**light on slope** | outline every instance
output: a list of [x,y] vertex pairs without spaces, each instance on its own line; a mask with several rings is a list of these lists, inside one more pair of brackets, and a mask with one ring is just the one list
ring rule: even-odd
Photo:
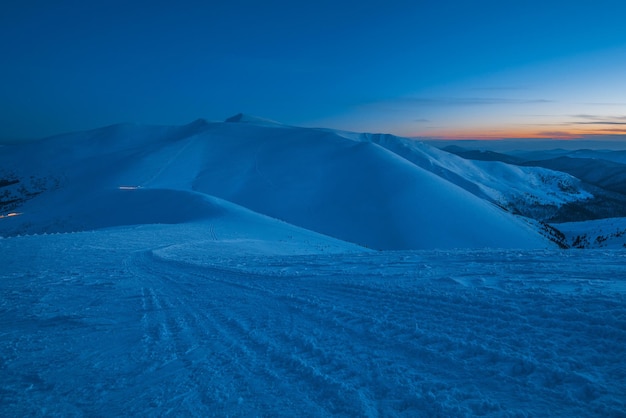
[[0,219],[5,218],[18,216],[24,214],[22,213],[14,212],[4,215],[0,215]]

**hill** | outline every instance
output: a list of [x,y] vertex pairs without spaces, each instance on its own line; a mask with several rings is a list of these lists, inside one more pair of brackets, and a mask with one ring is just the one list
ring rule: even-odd
[[3,212],[18,211],[23,215],[0,225],[1,234],[37,233],[75,228],[85,230],[120,224],[189,222],[214,214],[220,206],[205,199],[215,197],[309,230],[374,249],[392,249],[506,247],[534,248],[549,245],[532,226],[375,141],[351,138],[334,131],[286,126],[238,114],[227,122],[196,121],[188,125],[175,127],[130,125],[126,124],[54,137],[21,146],[9,146],[3,154],[1,179],[5,182]]

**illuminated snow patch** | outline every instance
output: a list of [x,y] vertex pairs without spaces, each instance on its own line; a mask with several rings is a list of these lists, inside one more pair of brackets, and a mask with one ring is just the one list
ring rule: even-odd
[[23,213],[16,212],[12,212],[5,215],[0,215],[0,219],[5,218],[19,216],[23,214]]

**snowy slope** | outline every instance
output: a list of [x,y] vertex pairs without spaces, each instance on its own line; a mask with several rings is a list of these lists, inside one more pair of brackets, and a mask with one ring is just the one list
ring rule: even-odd
[[360,134],[359,139],[379,144],[419,166],[436,174],[462,187],[478,196],[489,200],[513,212],[540,219],[547,218],[562,206],[574,202],[584,202],[594,197],[584,187],[579,179],[565,173],[537,167],[522,167],[497,161],[477,161],[469,160],[420,142],[391,135],[371,134]]
[[[466,417],[471,416],[622,416],[626,410],[626,275],[626,258],[623,250],[563,251],[549,247],[532,226],[456,185],[457,181],[478,185],[467,172],[474,170],[435,155],[432,166],[459,171],[451,182],[391,147],[357,134],[291,127],[239,114],[227,123],[199,121],[180,127],[113,126],[0,149],[0,416],[424,416]],[[348,241],[380,248],[447,248],[442,250],[373,251]],[[475,249],[486,246],[530,249]],[[626,229],[622,219],[610,226]],[[568,225],[557,225],[569,236]]]
[[[310,230],[376,249],[483,247],[536,248],[549,245],[531,226],[466,191],[374,143],[350,139],[333,132],[283,126],[273,122],[239,115],[223,123],[211,123],[201,120],[182,127],[147,127],[135,125],[118,125],[92,131],[51,138],[2,153],[2,178],[20,180],[14,187],[28,183],[31,178],[42,184],[36,196],[23,196],[26,201],[3,211],[15,210],[24,214],[0,225],[0,232],[7,234],[89,229],[135,223],[176,223],[192,221],[212,215],[220,207],[210,200],[214,196]],[[115,214],[112,220],[103,221],[107,213]]]
[[568,245],[575,248],[601,248],[622,249],[626,248],[626,218],[610,218],[590,221],[553,224],[553,226],[564,234]]
[[[539,203],[532,206],[521,204],[516,204],[516,211],[536,219],[547,222],[569,222],[626,216],[626,165],[596,157],[602,156],[608,158],[614,156],[619,159],[621,151],[561,150],[554,150],[526,152],[537,160],[528,160],[490,151],[470,150],[452,144],[443,149],[467,159],[485,161],[500,161],[519,166],[542,167],[568,174],[575,177],[581,181],[575,187],[592,196],[583,200],[567,199],[558,205],[541,203],[535,199],[528,199]],[[564,195],[571,194],[571,183],[566,189]],[[592,158],[583,156],[597,156]]]
[[626,408],[626,360],[626,259],[623,251],[466,251],[360,252],[327,254],[329,246],[310,247],[299,238],[281,254],[299,254],[298,247],[310,255],[271,255],[264,251],[238,251],[242,242],[233,242],[229,222],[216,222],[212,233],[210,224],[132,226],[69,234],[0,238],[0,416],[277,416],[391,416],[444,417],[560,416],[593,417],[622,416]]
[[530,166],[539,166],[568,173],[586,182],[614,192],[626,194],[626,164],[594,158],[584,158],[564,156],[556,158],[536,161],[529,161],[523,164]]

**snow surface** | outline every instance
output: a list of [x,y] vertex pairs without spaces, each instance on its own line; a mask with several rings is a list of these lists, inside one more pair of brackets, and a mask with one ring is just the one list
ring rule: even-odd
[[601,248],[622,249],[626,249],[626,218],[609,218],[589,221],[551,224],[565,235],[565,240],[568,245],[575,248]]
[[369,134],[361,134],[360,139],[374,142],[402,156],[415,164],[440,176],[480,197],[496,203],[501,206],[517,212],[524,212],[527,207],[548,206],[558,207],[570,202],[584,201],[594,197],[584,189],[580,180],[566,173],[538,167],[524,167],[496,161],[479,161],[469,160],[414,140],[391,135]]
[[77,233],[24,236],[0,239],[0,416],[603,416],[623,416],[626,411],[626,256],[624,251],[488,250],[372,252],[280,223],[255,223],[256,227],[238,228],[238,218],[227,215],[194,224],[128,226]]
[[[225,122],[196,121],[182,127],[119,125],[1,148],[0,161],[0,417],[8,416],[495,416],[626,416],[626,251],[616,249],[560,251],[539,234],[541,224],[513,216],[481,198],[491,186],[508,196],[528,189],[543,199],[552,199],[550,180],[524,185],[538,171],[514,170],[503,165],[467,165],[456,157],[404,139],[293,127],[239,114]],[[605,223],[557,226],[565,232],[603,228]],[[566,187],[557,198],[579,189]],[[411,251],[372,251],[368,247]]]
[[[375,249],[490,248],[544,248],[552,245],[528,223],[375,143],[353,140],[334,132],[285,126],[238,114],[228,122],[213,123],[201,120],[179,127],[161,127],[124,124],[82,133],[70,134],[11,148],[0,156],[0,178],[20,181],[7,189],[13,198],[26,200],[17,208],[23,214],[0,224],[0,235],[88,230],[102,227],[138,223],[180,223],[212,216],[220,205],[211,200],[215,197],[316,232]],[[24,185],[27,191],[18,196]]]

